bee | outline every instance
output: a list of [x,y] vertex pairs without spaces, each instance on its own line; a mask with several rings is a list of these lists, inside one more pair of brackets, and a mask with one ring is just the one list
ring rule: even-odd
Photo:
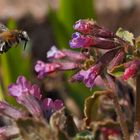
[[0,54],[1,54],[8,51],[14,44],[18,45],[19,43],[23,41],[25,42],[24,47],[25,50],[28,40],[29,42],[29,37],[26,31],[18,30],[14,29],[16,30],[10,30],[4,26],[4,25],[0,23]]

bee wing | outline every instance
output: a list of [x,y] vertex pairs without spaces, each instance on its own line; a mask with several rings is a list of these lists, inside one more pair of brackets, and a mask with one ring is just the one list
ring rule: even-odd
[[0,33],[7,31],[8,31],[8,28],[4,25],[1,23],[0,24]]

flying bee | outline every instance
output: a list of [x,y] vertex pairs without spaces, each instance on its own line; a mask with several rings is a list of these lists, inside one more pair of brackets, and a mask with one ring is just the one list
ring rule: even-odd
[[26,45],[29,40],[29,39],[28,35],[26,31],[18,30],[14,29],[16,30],[8,30],[8,28],[7,28],[2,24],[0,22],[0,54],[1,54],[8,51],[14,44],[18,44],[17,45],[21,42],[23,41],[25,42],[24,47],[25,50],[26,46]]

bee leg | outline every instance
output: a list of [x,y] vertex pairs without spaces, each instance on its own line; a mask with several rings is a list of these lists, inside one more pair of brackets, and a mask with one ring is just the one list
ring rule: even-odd
[[10,48],[12,47],[12,42],[8,41],[6,42],[9,49]]
[[17,37],[16,42],[16,46],[14,47],[17,47],[19,45],[20,41]]
[[27,43],[27,41],[25,41],[24,47],[24,51],[25,50]]

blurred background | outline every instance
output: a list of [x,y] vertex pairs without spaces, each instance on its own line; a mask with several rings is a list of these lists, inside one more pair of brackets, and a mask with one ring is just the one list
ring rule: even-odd
[[67,107],[74,113],[79,116],[81,116],[81,111],[83,107],[84,100],[87,96],[91,95],[93,91],[89,91],[84,85],[78,83],[76,84],[69,84],[67,78],[71,73],[62,74],[58,73],[50,78],[41,81],[37,80],[35,74],[34,70],[34,66],[37,60],[47,61],[46,57],[46,53],[53,44],[60,48],[69,48],[69,41],[73,32],[73,25],[78,19],[92,18],[98,22],[101,25],[113,31],[115,31],[120,27],[124,28],[134,33],[137,37],[140,33],[140,25],[139,27],[140,19],[139,17],[140,13],[140,0],[0,0],[0,21],[4,24],[10,29],[16,28],[25,30],[29,33],[30,41],[27,46],[25,51],[20,47],[10,49],[7,53],[0,56],[0,96],[1,100],[5,99],[12,103],[12,104],[16,104],[12,98],[8,96],[7,88],[9,84],[16,81],[18,75],[25,75],[29,79],[34,82],[38,83],[41,87],[44,96],[50,97],[54,99],[56,98],[60,98],[64,100]]

